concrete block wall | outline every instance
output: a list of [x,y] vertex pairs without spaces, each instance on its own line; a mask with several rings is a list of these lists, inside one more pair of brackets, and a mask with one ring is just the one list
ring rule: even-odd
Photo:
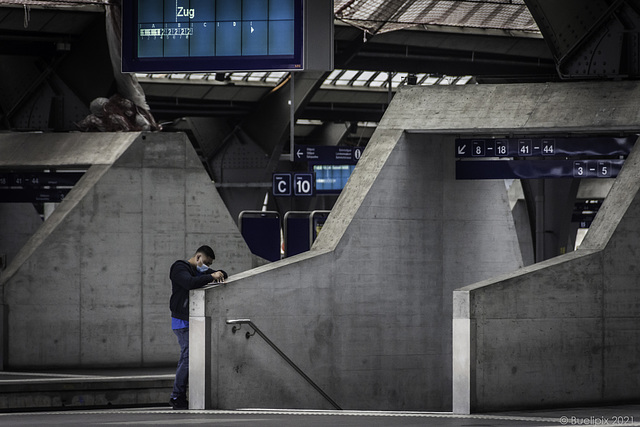
[[471,283],[523,266],[505,187],[503,181],[463,182],[455,180],[454,137],[405,133],[392,130],[378,130],[310,252],[232,277],[227,285],[192,292],[192,322],[200,322],[202,329],[192,328],[192,342],[210,342],[207,353],[191,352],[191,404],[217,408],[258,407],[333,408],[256,335],[246,340],[247,325],[235,335],[226,320],[249,318],[289,357],[344,409],[421,410],[451,410],[451,323],[452,291],[461,283]]
[[[289,259],[234,276],[227,285],[192,292],[192,338],[205,346],[191,355],[191,407],[235,408],[248,406],[326,408],[331,407],[281,361],[274,359],[259,338],[233,334],[226,320],[250,318],[344,409],[461,410],[460,390],[464,392],[465,411],[510,406],[518,399],[522,402],[544,389],[539,378],[526,388],[526,381],[558,370],[544,370],[556,362],[565,378],[568,371],[586,374],[567,383],[572,390],[595,378],[595,364],[620,372],[635,368],[627,350],[635,346],[634,294],[622,291],[616,303],[628,305],[617,327],[601,333],[616,345],[602,350],[596,346],[599,324],[611,324],[612,316],[598,323],[594,314],[601,294],[583,293],[582,288],[597,289],[599,264],[603,266],[603,278],[618,270],[610,269],[583,243],[583,251],[520,270],[532,274],[523,279],[502,275],[504,285],[487,286],[479,277],[498,277],[521,264],[511,215],[498,213],[508,208],[503,182],[457,183],[451,173],[455,137],[590,133],[638,132],[640,87],[636,82],[585,82],[564,84],[479,85],[404,88],[395,97],[311,251]],[[521,382],[512,386],[506,376],[498,391],[490,382],[501,375],[519,376]],[[506,366],[498,358],[504,349],[515,354]],[[567,402],[551,387],[548,402]],[[569,264],[577,266],[572,277],[562,275]],[[544,322],[533,322],[536,311],[547,314]],[[494,391],[505,402],[486,401]],[[496,316],[474,320],[490,309]],[[617,222],[608,217],[600,226],[605,228]],[[470,369],[488,360],[486,370]],[[622,384],[635,381],[635,370]],[[591,387],[582,397],[595,396]],[[618,253],[630,250],[631,240]],[[534,338],[554,336],[546,342]],[[588,318],[588,328],[578,326]],[[529,298],[519,299],[520,289]],[[601,350],[608,359],[597,359]],[[468,289],[453,290],[476,282]],[[617,397],[625,392],[617,386]],[[499,324],[498,334],[490,327]]]
[[454,292],[454,412],[462,413],[557,406],[574,406],[635,401],[640,397],[637,378],[640,374],[637,356],[640,345],[640,270],[637,265],[640,247],[640,149],[637,143],[614,184],[580,248],[576,252],[550,260],[505,276],[464,287]]
[[37,230],[42,224],[42,220],[40,216],[33,205],[29,203],[0,203],[0,235],[0,256],[5,260],[4,264],[0,266],[0,274],[15,257],[18,251]]
[[[106,134],[6,135],[0,138],[0,151],[5,148],[22,156],[5,161],[24,166],[60,164],[90,165],[85,175],[53,213],[26,243],[0,278],[5,307],[8,312],[5,334],[6,368],[97,367],[147,366],[175,364],[179,349],[170,328],[169,300],[171,289],[168,277],[170,265],[177,259],[186,259],[202,244],[210,244],[217,253],[216,264],[233,274],[252,268],[252,256],[187,138],[180,134]],[[40,154],[40,158],[30,160],[29,147]],[[23,139],[20,150],[12,150],[16,139]]]

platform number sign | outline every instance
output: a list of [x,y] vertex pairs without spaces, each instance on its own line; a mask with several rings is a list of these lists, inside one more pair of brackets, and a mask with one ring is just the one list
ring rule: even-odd
[[553,139],[543,139],[542,142],[542,155],[545,156],[551,156],[555,155],[555,140]]
[[521,139],[523,140],[518,140],[518,155],[521,156],[531,156],[533,153],[533,147],[532,140],[528,139]]
[[587,176],[588,171],[586,162],[582,161],[574,161],[573,166],[573,176],[578,178],[582,178]]
[[607,161],[600,161],[598,162],[597,171],[597,176],[599,177],[606,178],[610,177],[611,173],[611,162]]
[[313,174],[309,173],[299,173],[294,175],[294,196],[312,196],[314,187],[313,182]]
[[507,156],[509,152],[508,144],[508,140],[496,140],[496,155],[499,156]]
[[472,156],[481,156],[481,157],[485,156],[486,152],[485,140],[473,140],[472,143]]

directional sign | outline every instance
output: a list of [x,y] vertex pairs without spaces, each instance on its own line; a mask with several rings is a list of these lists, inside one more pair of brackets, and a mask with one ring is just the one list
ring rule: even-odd
[[455,139],[455,158],[474,157],[542,157],[599,156],[628,156],[637,138],[635,135],[627,137],[593,137],[559,138],[515,138],[495,139],[491,138],[479,139]]
[[83,176],[84,172],[44,172],[38,171],[36,172],[24,172],[20,173],[10,172],[0,172],[0,187],[6,186],[17,187],[40,188],[44,186],[67,186],[71,187],[75,185],[79,179]]
[[340,163],[344,164],[355,163],[360,159],[364,149],[360,147],[334,146],[322,146],[300,145],[295,145],[294,150],[294,157],[295,161],[321,163]]
[[610,160],[494,160],[460,160],[456,162],[456,179],[460,180],[467,179],[530,179],[553,178],[616,178],[622,167],[625,160],[614,159]]
[[69,193],[70,189],[0,189],[0,202],[9,203],[58,203],[62,202],[66,195]]
[[272,192],[274,196],[291,196],[292,190],[291,174],[287,173],[273,173]]
[[312,196],[314,188],[313,181],[313,174],[309,173],[298,173],[294,175],[294,196]]

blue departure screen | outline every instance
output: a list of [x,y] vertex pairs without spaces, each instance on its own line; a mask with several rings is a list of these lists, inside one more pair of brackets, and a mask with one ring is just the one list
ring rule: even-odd
[[123,4],[123,71],[230,71],[240,69],[289,69],[302,68],[302,0],[134,0]]
[[355,165],[313,165],[313,170],[315,173],[315,187],[318,193],[328,193],[339,192],[343,189],[355,167]]

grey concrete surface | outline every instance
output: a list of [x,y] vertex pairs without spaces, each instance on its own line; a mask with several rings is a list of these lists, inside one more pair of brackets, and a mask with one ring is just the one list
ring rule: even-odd
[[[536,341],[548,335],[549,323],[527,328],[510,327],[507,321],[493,333],[476,341],[495,351],[490,359],[501,374],[490,376],[491,369],[474,376],[450,372],[457,366],[485,361],[488,356],[463,341],[476,332],[476,322],[460,323],[459,311],[452,315],[453,290],[513,271],[523,264],[503,181],[457,182],[454,177],[454,139],[458,136],[531,134],[604,133],[636,130],[640,112],[637,101],[640,87],[636,82],[589,83],[406,88],[396,95],[310,253],[234,276],[228,285],[197,291],[193,295],[192,316],[201,320],[211,317],[210,327],[200,330],[198,340],[210,339],[209,349],[191,357],[192,377],[200,377],[191,390],[207,408],[228,408],[241,406],[325,408],[327,404],[258,338],[233,333],[224,320],[249,317],[344,409],[451,410],[464,394],[469,402],[482,390],[486,399],[505,397],[513,401],[496,401],[498,408],[529,405],[544,392],[544,380],[527,383],[557,356],[561,366],[577,373],[603,361],[586,352],[587,345],[574,349],[573,340],[590,342],[592,333],[571,337],[571,332],[598,330],[599,324],[577,326],[583,319],[571,318],[579,307],[594,307],[592,295],[581,289],[598,267],[587,261],[568,281],[556,285],[555,275],[573,255],[545,264],[547,282],[537,282],[539,276],[530,276],[532,295],[541,290],[548,297],[520,302],[515,307],[535,317],[535,310],[547,310],[542,301],[555,300],[559,315],[576,327],[554,333],[552,341]],[[515,302],[519,287],[514,286],[512,294],[496,286],[485,304],[497,308],[497,321],[506,315],[499,310]],[[512,384],[512,365],[502,364],[503,350],[517,349],[520,380]],[[576,375],[561,390],[576,390],[586,385],[583,376]],[[625,352],[616,360],[609,358],[606,363],[632,363]],[[558,394],[552,389],[544,405],[553,405]],[[622,391],[638,388],[611,386]]]
[[94,367],[175,365],[179,348],[170,327],[168,268],[175,260],[188,258],[200,244],[210,244],[217,253],[216,265],[232,274],[252,268],[252,255],[187,138],[183,134],[137,133],[93,134],[9,134],[0,135],[0,167],[45,167],[49,166],[88,167],[87,172],[58,207],[22,247],[0,278],[0,288],[7,317],[4,329],[5,368],[14,369],[25,367]]
[[19,250],[38,229],[42,224],[42,220],[32,203],[0,203],[0,229],[2,232],[0,235],[0,256],[2,256],[5,264],[0,267],[0,276],[5,268],[13,261]]
[[175,368],[137,368],[133,369],[81,369],[34,371],[0,371],[0,412],[41,411],[73,410],[139,406],[167,406],[175,375]]
[[[192,342],[210,340],[210,352],[191,352],[191,407],[226,408],[244,406],[330,409],[330,405],[257,336],[247,340],[242,333],[233,334],[227,319],[249,318],[343,409],[419,410],[451,410],[451,307],[453,290],[462,283],[470,284],[523,266],[505,184],[501,181],[456,182],[453,137],[402,133],[397,130],[378,129],[310,252],[232,277],[226,285],[192,293],[192,322],[202,324],[210,317],[210,328],[192,329]],[[201,375],[207,368],[211,375]]]
[[175,411],[158,408],[147,408],[30,413],[0,413],[0,424],[18,427],[35,426],[150,425],[203,425],[279,427],[296,427],[300,426],[319,427],[396,427],[419,427],[524,426],[617,425],[630,426],[640,426],[640,407],[633,405],[590,408],[574,408],[557,410],[461,415],[446,413],[363,411],[302,411],[243,409],[231,411],[214,410],[202,411]]
[[506,276],[472,285],[454,292],[454,347],[458,360],[454,365],[454,411],[463,413],[521,407],[543,407],[549,405],[595,404],[605,402],[636,401],[640,396],[638,381],[640,370],[637,359],[640,342],[640,314],[638,310],[640,273],[637,267],[640,227],[640,147],[636,144],[579,249],[574,253],[547,261]]

